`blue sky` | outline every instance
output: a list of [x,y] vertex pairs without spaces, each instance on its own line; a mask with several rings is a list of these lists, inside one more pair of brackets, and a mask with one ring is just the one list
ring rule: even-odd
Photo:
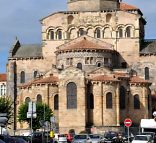
[[[0,0],[0,73],[5,73],[6,71],[6,64],[9,51],[17,36],[18,38],[22,44],[26,44],[39,43],[41,42],[41,30],[40,19],[54,12],[58,11],[62,11],[66,10],[66,1],[68,0],[13,0]],[[146,29],[146,39],[156,39],[156,0],[123,0],[123,2],[128,3],[137,7],[140,8],[144,15],[144,17],[148,23],[147,22]]]

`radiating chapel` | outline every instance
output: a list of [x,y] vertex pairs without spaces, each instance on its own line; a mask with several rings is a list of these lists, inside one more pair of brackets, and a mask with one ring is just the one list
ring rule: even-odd
[[[134,6],[130,5],[118,0],[67,0],[67,11],[62,11],[54,13],[45,17],[40,20],[42,30],[41,34],[42,38],[41,44],[23,44],[18,40],[16,40],[9,52],[7,68],[7,74],[8,94],[12,96],[14,100],[14,107],[16,115],[21,103],[30,101],[46,103],[53,111],[58,125],[59,131],[63,133],[73,129],[78,133],[93,125],[97,128],[106,127],[118,127],[123,126],[124,119],[128,117],[133,120],[133,126],[139,126],[141,118],[152,118],[152,111],[155,110],[155,106],[156,66],[156,41],[144,39],[146,22],[140,9]],[[18,123],[14,125],[14,129],[23,129],[27,127],[22,124]],[[17,119],[15,115],[14,124]]]

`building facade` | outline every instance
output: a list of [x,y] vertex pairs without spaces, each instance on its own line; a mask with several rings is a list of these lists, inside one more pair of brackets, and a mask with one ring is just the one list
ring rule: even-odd
[[6,87],[7,83],[6,74],[0,74],[0,97],[5,96],[6,96],[6,90],[7,92]]
[[[155,60],[156,47],[155,41],[144,40],[144,27],[146,23],[142,13],[139,8],[130,5],[116,0],[99,0],[98,2],[94,0],[67,0],[68,10],[54,13],[42,19],[41,18],[42,34],[42,45],[36,45],[32,44],[26,45],[22,45],[17,39],[11,49],[8,61],[7,72],[8,94],[13,97],[14,101],[15,113],[17,111],[20,104],[31,100],[35,101],[39,100],[49,105],[53,111],[58,123],[60,132],[66,132],[70,129],[75,129],[76,132],[80,132],[93,125],[97,127],[118,127],[123,125],[124,119],[128,117],[133,119],[133,125],[139,125],[141,118],[152,118],[152,110],[155,110],[154,104],[155,86],[156,79],[154,74],[156,69]],[[14,126],[20,128],[24,127],[20,123]]]

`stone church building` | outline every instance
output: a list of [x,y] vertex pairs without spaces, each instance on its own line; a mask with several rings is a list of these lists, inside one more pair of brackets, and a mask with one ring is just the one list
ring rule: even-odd
[[[116,127],[123,126],[124,119],[128,117],[133,120],[133,126],[139,126],[141,118],[152,118],[152,111],[155,110],[155,103],[156,66],[156,41],[144,40],[146,22],[140,9],[134,6],[122,2],[118,0],[68,0],[67,3],[68,8],[67,11],[60,11],[47,16],[40,20],[42,29],[42,40],[41,44],[23,44],[16,40],[9,53],[7,68],[7,74],[8,94],[12,96],[14,100],[15,113],[17,114],[18,108],[20,104],[31,100],[35,102],[41,101],[49,105],[53,112],[59,127],[59,132],[66,132],[70,129],[75,129],[76,132],[80,132],[93,125],[97,127]],[[15,124],[14,127],[17,129],[26,128],[21,124]],[[16,115],[15,122],[16,123]]]

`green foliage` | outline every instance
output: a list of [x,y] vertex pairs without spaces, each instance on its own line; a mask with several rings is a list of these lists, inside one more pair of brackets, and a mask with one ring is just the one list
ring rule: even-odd
[[[53,114],[52,110],[49,107],[48,105],[44,104],[38,102],[37,104],[36,102],[36,109],[37,117],[35,118],[33,118],[33,130],[39,129],[41,127],[40,122],[41,121],[49,121],[50,123],[50,117],[54,116],[53,115]],[[30,118],[27,118],[28,107],[28,103],[24,103],[20,105],[18,112],[18,121],[21,122],[27,122],[30,126],[31,120]]]
[[0,113],[7,113],[7,116],[8,120],[7,124],[11,124],[12,123],[13,111],[13,103],[12,99],[8,96],[3,96],[1,97],[0,98]]

